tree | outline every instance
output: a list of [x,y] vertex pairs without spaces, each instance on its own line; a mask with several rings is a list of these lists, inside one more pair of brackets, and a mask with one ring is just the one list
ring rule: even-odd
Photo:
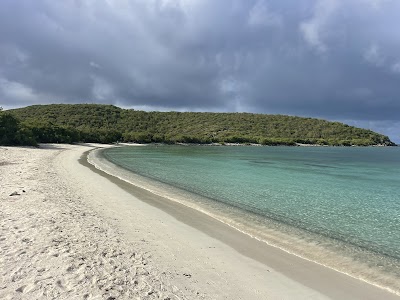
[[33,138],[32,133],[29,129],[21,125],[18,119],[11,115],[11,114],[0,111],[0,145],[9,145],[7,146],[16,145],[37,145],[36,140]]

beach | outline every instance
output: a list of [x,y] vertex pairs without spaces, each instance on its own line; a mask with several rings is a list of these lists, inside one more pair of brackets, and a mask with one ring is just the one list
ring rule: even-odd
[[0,271],[0,299],[40,299],[44,298],[67,299],[400,299],[397,295],[260,242],[196,210],[129,184],[97,169],[86,161],[85,153],[103,145],[41,145],[41,148],[17,147],[0,147],[0,154],[0,215]]

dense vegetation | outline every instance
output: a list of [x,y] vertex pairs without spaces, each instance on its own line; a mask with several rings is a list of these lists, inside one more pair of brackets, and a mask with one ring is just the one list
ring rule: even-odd
[[324,120],[278,115],[270,115],[243,113],[204,113],[182,112],[148,112],[122,109],[111,105],[82,104],[70,105],[58,104],[60,105],[38,105],[7,111],[0,114],[1,129],[0,134],[0,144],[18,144],[40,142],[48,143],[95,142],[104,143],[119,142],[133,142],[148,143],[153,142],[176,143],[257,143],[267,145],[293,145],[297,143],[329,145],[393,145],[388,137],[371,131],[350,126],[337,122],[329,122]]
[[16,118],[9,114],[0,111],[0,145],[29,145],[34,146],[37,144],[35,140],[31,131],[27,127],[22,125]]

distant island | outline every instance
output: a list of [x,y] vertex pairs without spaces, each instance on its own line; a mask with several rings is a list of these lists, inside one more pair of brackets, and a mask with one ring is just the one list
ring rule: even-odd
[[210,144],[215,143],[224,144],[228,143],[272,145],[286,145],[290,146],[302,144],[311,145],[350,146],[396,146],[387,136],[365,129],[358,128],[341,123],[312,118],[296,117],[292,116],[243,113],[180,112],[148,112],[129,109],[124,109],[111,105],[87,104],[53,104],[49,105],[37,105],[0,112],[0,145],[35,145],[39,143],[63,143],[86,142],[106,143],[125,142],[148,143],[161,143],[174,144],[179,143]]

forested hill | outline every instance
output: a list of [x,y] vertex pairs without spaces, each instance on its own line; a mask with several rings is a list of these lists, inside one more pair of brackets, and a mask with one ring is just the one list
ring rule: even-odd
[[16,118],[19,128],[23,131],[23,135],[31,135],[32,139],[38,142],[94,142],[107,143],[120,141],[124,142],[207,143],[257,143],[267,145],[293,145],[297,143],[329,145],[394,145],[388,137],[371,131],[350,126],[336,122],[330,122],[318,119],[287,116],[243,113],[205,113],[183,112],[150,112],[122,109],[111,105],[81,104],[70,105],[62,104],[52,105],[38,105],[2,112],[1,115]]

